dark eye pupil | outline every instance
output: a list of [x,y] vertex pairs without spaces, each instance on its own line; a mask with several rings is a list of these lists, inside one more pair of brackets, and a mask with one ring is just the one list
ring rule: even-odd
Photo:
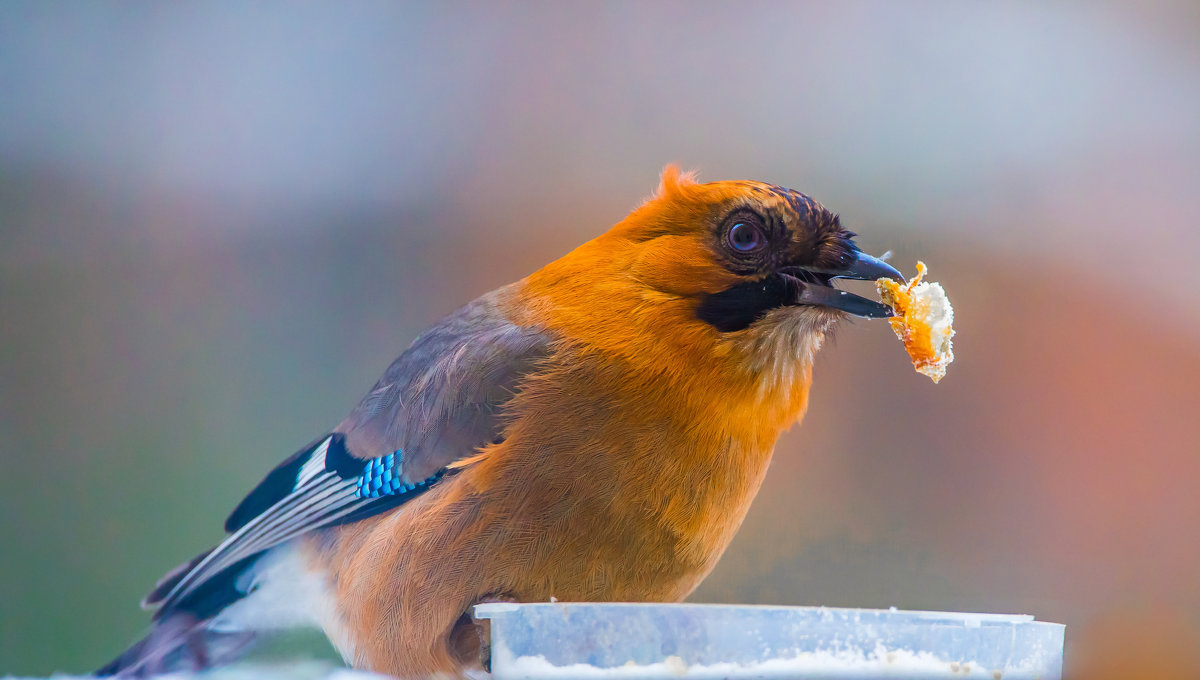
[[737,250],[743,252],[751,251],[759,247],[762,241],[762,236],[760,230],[754,225],[746,223],[738,223],[733,225],[729,233],[729,241],[732,247]]

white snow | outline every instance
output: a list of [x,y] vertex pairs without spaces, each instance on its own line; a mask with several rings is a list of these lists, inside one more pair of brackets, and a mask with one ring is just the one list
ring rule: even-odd
[[585,664],[556,666],[541,656],[522,656],[514,658],[504,650],[493,649],[493,670],[496,680],[506,680],[554,678],[605,679],[677,678],[703,680],[746,678],[778,679],[799,677],[829,679],[874,678],[904,678],[908,680],[976,678],[990,680],[1021,680],[1035,676],[1020,669],[989,669],[970,662],[947,661],[927,652],[913,652],[901,649],[891,650],[879,644],[869,654],[859,650],[827,650],[802,653],[791,658],[776,658],[748,664],[720,663],[705,665],[689,665],[676,655],[654,664],[636,664],[632,662],[620,667],[601,668]]

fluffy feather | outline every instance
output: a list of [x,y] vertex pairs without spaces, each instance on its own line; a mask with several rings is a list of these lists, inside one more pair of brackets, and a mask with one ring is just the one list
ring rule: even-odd
[[[704,578],[734,535],[763,479],[778,435],[801,417],[807,405],[813,355],[839,312],[796,304],[797,267],[844,267],[857,251],[837,217],[803,194],[760,182],[697,183],[693,175],[668,165],[656,193],[615,227],[523,280],[483,296],[419,336],[340,425],[270,473],[231,517],[229,539],[167,577],[149,599],[162,602],[159,628],[106,670],[142,671],[168,647],[176,651],[211,638],[316,621],[355,665],[406,677],[459,672],[480,662],[468,611],[484,599],[680,601]],[[751,229],[753,250],[732,248],[729,234],[735,225]],[[208,594],[203,610],[190,605],[198,594]],[[408,489],[430,479],[422,495]]]

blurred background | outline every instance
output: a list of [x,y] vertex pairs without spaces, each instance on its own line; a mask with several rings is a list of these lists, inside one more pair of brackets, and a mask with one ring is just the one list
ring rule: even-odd
[[770,476],[734,544],[692,600],[1028,613],[1068,625],[1068,667],[1079,678],[1148,658],[1195,670],[1200,642],[1200,299],[1196,292],[1200,229],[1200,6],[1195,3],[602,3],[49,3],[0,1],[0,664],[0,675],[92,670],[145,630],[137,601],[164,571],[219,539],[224,515],[274,463],[337,422],[420,329],[476,295],[522,276],[614,223],[654,189],[661,165],[674,160],[710,179],[760,179],[800,189],[841,214],[869,252],[891,251],[903,271],[922,257],[956,304],[956,362],[940,386],[915,373],[886,323],[846,323],[820,357],[808,420],[780,441]]

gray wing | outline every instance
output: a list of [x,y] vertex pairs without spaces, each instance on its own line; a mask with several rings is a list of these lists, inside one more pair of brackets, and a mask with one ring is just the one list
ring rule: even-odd
[[202,618],[214,607],[218,608],[243,595],[236,577],[265,550],[317,529],[358,520],[393,508],[437,483],[448,465],[499,439],[503,428],[504,406],[520,382],[547,355],[549,340],[540,329],[517,326],[508,320],[497,305],[504,288],[469,303],[422,334],[397,358],[358,406],[329,434],[319,438],[273,469],[230,515],[225,526],[229,535],[221,544],[170,572],[144,601],[144,606],[160,605],[156,618],[178,609],[187,609]]
[[516,326],[503,317],[494,300],[503,288],[464,307],[421,335],[388,369],[364,399],[333,431],[345,434],[348,450],[357,457],[370,458],[402,449],[404,462],[403,480],[410,484],[422,481],[450,463],[495,440],[502,430],[500,412],[520,381],[547,353],[548,339],[540,329]]

